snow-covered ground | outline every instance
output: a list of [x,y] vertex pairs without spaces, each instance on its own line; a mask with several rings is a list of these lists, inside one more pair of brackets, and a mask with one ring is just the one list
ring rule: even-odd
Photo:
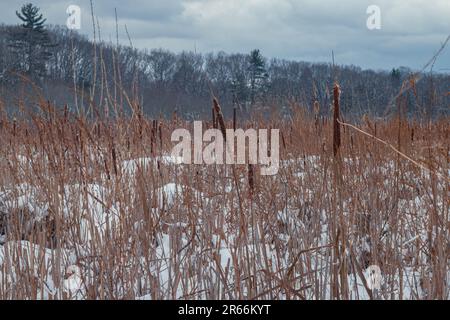
[[[140,158],[121,162],[121,180],[112,181],[104,177],[89,184],[74,184],[58,186],[58,194],[50,194],[35,184],[23,183],[0,190],[0,213],[11,220],[15,214],[24,224],[24,233],[32,231],[35,225],[50,219],[60,219],[59,248],[35,244],[30,240],[8,239],[7,223],[0,224],[0,268],[0,297],[12,298],[16,296],[43,299],[55,298],[84,299],[95,297],[134,299],[218,299],[256,297],[278,299],[329,299],[332,295],[330,291],[333,241],[330,237],[330,210],[311,205],[329,197],[319,192],[328,185],[322,177],[325,168],[319,157],[314,156],[282,161],[279,177],[268,177],[263,188],[271,188],[271,180],[280,179],[281,185],[288,178],[295,181],[294,190],[286,188],[272,189],[282,207],[267,205],[267,212],[258,212],[255,203],[261,200],[257,194],[253,202],[246,202],[244,226],[240,221],[239,197],[232,178],[209,185],[210,190],[197,190],[193,181],[179,181],[178,159],[165,156],[156,158]],[[352,258],[377,250],[385,254],[399,254],[397,260],[402,269],[381,266],[383,276],[380,289],[374,292],[374,297],[382,299],[394,298],[419,299],[426,297],[427,287],[423,283],[433,268],[422,265],[428,263],[426,255],[418,252],[428,242],[427,224],[429,205],[426,191],[410,188],[404,198],[397,201],[397,211],[403,215],[401,237],[392,242],[389,217],[381,215],[379,229],[368,232],[379,232],[380,238],[375,241],[381,249],[373,247],[375,240],[350,234],[344,259],[349,259],[348,286],[350,299],[369,299],[366,277],[358,271]],[[138,189],[137,178],[159,166],[171,167],[171,181],[143,190]],[[373,201],[384,201],[388,205],[393,204],[389,194],[379,194],[355,205],[356,198],[346,197],[343,206],[343,215],[350,220],[358,218],[351,209],[361,205],[361,213],[368,212]],[[377,173],[365,172],[361,175],[355,175],[354,179],[372,179],[374,174],[389,176],[395,164],[388,162]],[[447,282],[445,295],[449,295],[450,272],[447,264],[443,275]],[[35,283],[32,289],[23,293],[25,283]],[[21,156],[20,162],[24,168],[30,162]],[[293,192],[302,193],[294,200],[288,195]],[[343,165],[358,166],[353,161],[345,160]],[[376,182],[387,187],[392,182],[385,180]],[[258,214],[267,214],[267,219],[254,218]],[[442,207],[442,200],[436,199],[435,204]],[[420,178],[411,173],[410,181]],[[126,191],[117,191],[125,185]],[[370,191],[360,190],[370,195]]]

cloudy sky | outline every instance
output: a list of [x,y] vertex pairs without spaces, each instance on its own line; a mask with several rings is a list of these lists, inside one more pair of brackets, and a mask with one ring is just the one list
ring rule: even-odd
[[[141,48],[165,48],[175,51],[189,50],[201,52],[247,52],[258,47],[265,56],[317,62],[330,62],[332,49],[337,64],[354,64],[364,68],[385,69],[402,66],[420,69],[433,55],[450,33],[450,0],[240,0],[94,0],[94,14],[99,20],[103,40],[115,39],[115,7],[119,15],[120,41],[128,43],[125,28],[126,24],[134,46]],[[32,0],[43,12],[49,23],[65,25],[68,16],[65,11],[69,5],[78,5],[81,9],[81,32],[92,37],[92,26],[89,0],[58,1],[54,0]],[[27,0],[0,0],[0,22],[10,24],[19,22],[14,12]],[[381,11],[381,29],[369,30],[367,26],[367,8],[371,5],[377,5]],[[447,48],[434,67],[436,71],[450,72],[450,48]]]

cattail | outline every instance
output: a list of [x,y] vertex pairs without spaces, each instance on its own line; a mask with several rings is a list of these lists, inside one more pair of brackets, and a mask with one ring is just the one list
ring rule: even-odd
[[111,178],[109,170],[106,159],[104,159],[104,165],[108,181],[109,180],[111,180]]
[[335,157],[337,156],[340,148],[341,142],[340,123],[339,125],[340,115],[340,107],[339,103],[340,93],[340,88],[337,82],[336,82],[333,89],[334,101],[334,107],[333,122],[334,126],[333,131],[333,153]]
[[254,175],[254,169],[252,164],[248,164],[248,180],[250,193],[250,197],[252,197],[254,190],[255,186]]
[[160,121],[158,131],[159,131],[159,135],[160,149],[162,152],[163,146],[163,137],[162,128],[162,124]]
[[96,131],[98,139],[99,138],[101,137],[101,123],[96,123],[95,126]]
[[138,126],[139,139],[142,140],[143,135],[143,131],[142,116],[140,105],[138,103],[137,108]]
[[362,118],[363,121],[367,124],[369,120],[368,121],[368,117],[366,113],[365,113]]
[[320,105],[318,101],[316,101],[318,100],[314,101],[314,105],[313,110],[315,116],[318,117],[320,112]]
[[317,129],[319,122],[320,106],[319,102],[316,100],[315,102],[314,100],[313,113],[314,111],[315,125],[316,129]]
[[172,120],[173,124],[174,124],[176,125],[178,121],[177,116],[177,110],[175,107],[175,111],[174,109],[172,116]]
[[155,118],[152,122],[152,134],[156,139],[156,135],[158,124],[158,122]]
[[214,109],[217,116],[217,120],[218,124],[223,136],[224,140],[226,140],[226,129],[223,114],[221,110],[221,108],[217,99],[217,98],[214,97],[213,101],[214,105]]
[[213,105],[212,112],[212,125],[214,129],[217,129],[217,125],[216,114],[215,108]]
[[112,147],[111,150],[112,154],[113,166],[115,176],[119,175],[118,174],[117,165],[117,161],[116,150],[114,144],[115,143],[112,143]]
[[68,108],[67,103],[64,107],[64,122],[66,123],[68,120]]
[[151,153],[153,157],[155,154],[156,137],[157,127],[157,121],[155,118],[152,122],[151,135]]
[[109,117],[109,108],[107,99],[105,96],[104,100],[104,104],[105,102],[104,107],[105,119],[108,119]]
[[284,134],[285,133],[281,132],[281,136],[282,142],[283,150],[286,150],[286,144]]
[[49,118],[49,122],[53,123],[54,121],[54,115],[53,113],[54,109],[53,109],[49,100],[47,100],[47,111]]
[[236,125],[237,117],[237,110],[236,106],[234,106],[233,111],[233,130],[236,131],[237,123]]

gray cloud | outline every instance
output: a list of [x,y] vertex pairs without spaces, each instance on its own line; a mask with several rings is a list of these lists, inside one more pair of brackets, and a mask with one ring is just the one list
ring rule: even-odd
[[[244,52],[259,47],[266,56],[311,61],[329,61],[333,49],[337,63],[359,65],[365,68],[379,68],[388,69],[402,65],[418,69],[428,60],[450,32],[450,1],[445,0],[288,0],[123,0],[94,0],[94,11],[99,20],[103,40],[115,37],[115,26],[114,7],[119,11],[120,39],[123,43],[128,43],[124,28],[126,24],[135,45],[141,48],[165,47],[176,51],[185,50],[211,51]],[[46,0],[31,1],[40,7],[51,24],[65,24],[66,18],[65,10],[69,4],[78,4],[82,10],[82,33],[92,36],[92,26],[89,0],[56,1]],[[18,23],[15,12],[25,0],[0,0],[0,21],[6,23]],[[382,29],[371,31],[366,28],[367,7],[373,4],[381,7]],[[450,68],[450,50],[446,49],[436,65],[436,70]]]

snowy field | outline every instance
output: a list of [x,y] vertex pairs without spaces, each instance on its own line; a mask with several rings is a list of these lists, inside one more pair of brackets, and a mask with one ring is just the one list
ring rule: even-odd
[[[387,298],[421,299],[428,295],[426,280],[431,272],[427,254],[423,248],[427,243],[427,211],[432,209],[426,190],[421,190],[416,178],[426,178],[426,173],[404,175],[411,185],[402,191],[406,194],[395,203],[390,194],[375,189],[393,187],[390,179],[380,179],[373,190],[355,190],[360,196],[343,200],[342,213],[348,227],[348,241],[342,254],[345,262],[333,262],[333,242],[330,212],[327,208],[330,196],[322,188],[331,188],[320,176],[324,175],[325,162],[318,157],[308,157],[283,161],[280,177],[266,177],[260,193],[250,199],[244,190],[240,190],[244,208],[240,208],[238,192],[231,177],[232,166],[205,170],[204,177],[211,172],[231,178],[216,182],[212,176],[210,183],[201,190],[196,189],[194,180],[185,185],[182,178],[186,171],[199,170],[176,164],[177,159],[167,156],[159,158],[145,158],[123,161],[120,166],[122,172],[116,180],[101,177],[96,183],[58,186],[58,194],[47,195],[48,190],[26,182],[4,189],[0,194],[0,211],[5,219],[0,240],[0,296],[4,298],[25,297],[33,299],[67,298],[72,299],[103,298],[126,299],[217,299],[252,298],[289,299],[330,299],[334,280],[341,284],[342,278],[332,280],[333,263],[346,267],[346,287],[349,299]],[[382,287],[369,294],[365,274],[375,250],[383,274]],[[159,163],[175,180],[155,188],[139,189],[140,179],[148,179]],[[36,230],[49,225],[50,217],[57,218],[62,226],[51,235]],[[377,170],[386,178],[393,171],[396,164],[389,162]],[[19,221],[20,231],[7,230],[7,221]],[[21,156],[21,169],[26,173],[33,163]],[[386,212],[372,212],[372,202],[380,202]],[[352,178],[369,179],[377,172],[366,172]],[[293,179],[294,183],[285,187],[276,180]],[[446,263],[442,277],[448,283],[450,274]],[[390,214],[397,214],[397,225],[392,226]],[[345,164],[350,169],[359,166],[348,159]],[[148,208],[139,208],[137,204],[143,202],[142,195],[148,204]],[[436,208],[445,208],[441,199],[435,199]],[[7,234],[23,234],[23,239],[14,239]],[[393,260],[397,262],[398,266],[382,265]],[[354,201],[358,202],[358,213],[353,211]],[[244,189],[245,181],[236,181]],[[375,225],[369,218],[380,219]],[[366,228],[366,234],[357,228]],[[25,282],[34,286],[26,287]]]
[[[274,177],[255,174],[250,184],[248,167],[244,165],[182,165],[165,151],[167,140],[155,143],[124,132],[93,131],[84,134],[76,128],[62,134],[42,126],[38,134],[29,136],[23,128],[20,135],[13,135],[10,127],[1,135],[0,181],[0,299],[387,299],[448,299],[450,294],[449,195],[448,141],[436,137],[434,144],[444,141],[443,148],[421,153],[423,141],[405,143],[404,148],[428,166],[420,167],[372,142],[345,132],[341,161],[337,162],[330,153],[327,126],[319,130],[297,121],[283,135],[280,170]],[[370,266],[377,266],[381,272],[378,285],[372,289],[368,271]],[[104,137],[93,144],[93,134]],[[435,136],[440,137],[445,130],[444,125]],[[292,139],[293,135],[315,138]],[[156,155],[148,156],[152,147]]]

